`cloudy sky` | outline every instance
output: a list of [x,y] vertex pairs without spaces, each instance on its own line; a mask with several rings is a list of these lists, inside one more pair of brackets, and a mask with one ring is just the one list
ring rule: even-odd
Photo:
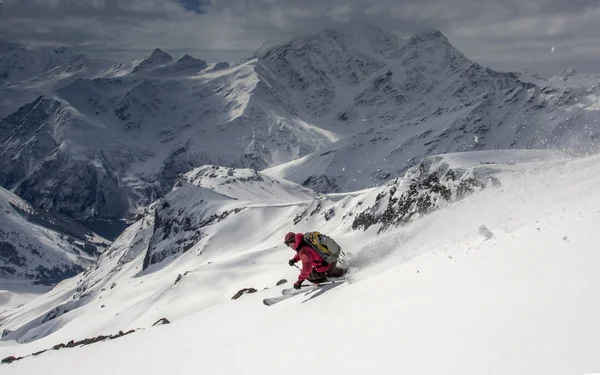
[[48,45],[66,45],[77,51],[123,60],[139,59],[157,46],[174,54],[190,52],[196,57],[212,60],[234,59],[249,54],[266,40],[278,40],[293,36],[313,33],[317,30],[346,23],[371,22],[403,37],[421,30],[435,28],[441,30],[455,46],[473,60],[498,69],[512,70],[529,68],[548,75],[569,66],[581,72],[600,72],[600,0],[112,0],[0,0],[0,38],[31,44]]

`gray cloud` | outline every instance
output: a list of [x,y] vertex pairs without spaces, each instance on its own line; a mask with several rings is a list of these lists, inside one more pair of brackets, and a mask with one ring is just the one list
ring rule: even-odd
[[499,69],[516,69],[529,68],[549,74],[569,65],[584,71],[600,71],[600,25],[600,0],[358,0],[77,0],[5,0],[0,15],[0,34],[7,39],[37,44],[65,45],[96,54],[103,52],[140,57],[155,47],[176,51],[219,49],[232,51],[256,49],[264,41],[312,33],[319,29],[339,25],[351,26],[359,22],[371,22],[404,37],[424,29],[436,28],[445,33],[453,44],[472,59]]

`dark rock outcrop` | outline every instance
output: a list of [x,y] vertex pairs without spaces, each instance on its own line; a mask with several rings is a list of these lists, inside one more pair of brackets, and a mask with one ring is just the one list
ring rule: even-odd
[[230,64],[226,62],[218,62],[220,63],[216,63],[211,70],[213,72],[222,70],[227,69],[230,67]]
[[[50,349],[40,351],[30,354],[36,356],[45,352],[49,350],[59,350],[65,348],[71,348],[88,345],[103,341],[115,339],[136,332],[133,329],[126,332],[120,331],[116,334],[112,335],[100,335],[92,338],[88,338],[81,340],[77,341],[71,340],[66,344],[63,343],[55,345]],[[20,357],[10,356],[5,358],[0,362],[3,364],[8,364],[22,359],[26,357]]]
[[152,326],[168,324],[172,323],[166,318],[162,318],[160,319],[153,324]]
[[419,216],[424,215],[438,209],[443,202],[449,202],[462,199],[468,195],[485,188],[489,185],[498,186],[500,182],[494,177],[488,177],[487,180],[468,174],[455,171],[446,167],[433,171],[428,171],[428,166],[422,163],[414,170],[407,172],[410,184],[407,190],[398,196],[398,188],[396,184],[392,184],[387,188],[379,193],[373,206],[368,208],[357,215],[352,224],[353,229],[366,229],[375,224],[381,224],[379,232],[384,231],[392,226],[402,225],[407,223]]
[[254,293],[258,291],[254,288],[245,288],[240,290],[230,299],[235,300],[236,300],[239,298],[244,294]]

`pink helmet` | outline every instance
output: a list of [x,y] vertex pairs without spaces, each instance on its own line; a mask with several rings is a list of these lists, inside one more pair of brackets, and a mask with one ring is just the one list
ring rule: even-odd
[[293,242],[295,239],[295,233],[291,232],[290,232],[286,234],[285,237],[284,243],[287,244]]

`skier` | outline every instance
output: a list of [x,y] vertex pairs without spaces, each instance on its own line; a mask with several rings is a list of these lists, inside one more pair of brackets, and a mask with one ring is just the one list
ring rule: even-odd
[[300,289],[300,288],[305,279],[313,283],[318,283],[326,281],[328,277],[333,278],[345,276],[346,270],[337,266],[337,261],[333,263],[329,264],[305,241],[303,233],[296,233],[290,232],[286,234],[284,242],[286,246],[290,247],[296,251],[296,255],[288,262],[290,266],[294,266],[298,261],[302,261],[302,268],[298,280],[294,285],[294,289]]

